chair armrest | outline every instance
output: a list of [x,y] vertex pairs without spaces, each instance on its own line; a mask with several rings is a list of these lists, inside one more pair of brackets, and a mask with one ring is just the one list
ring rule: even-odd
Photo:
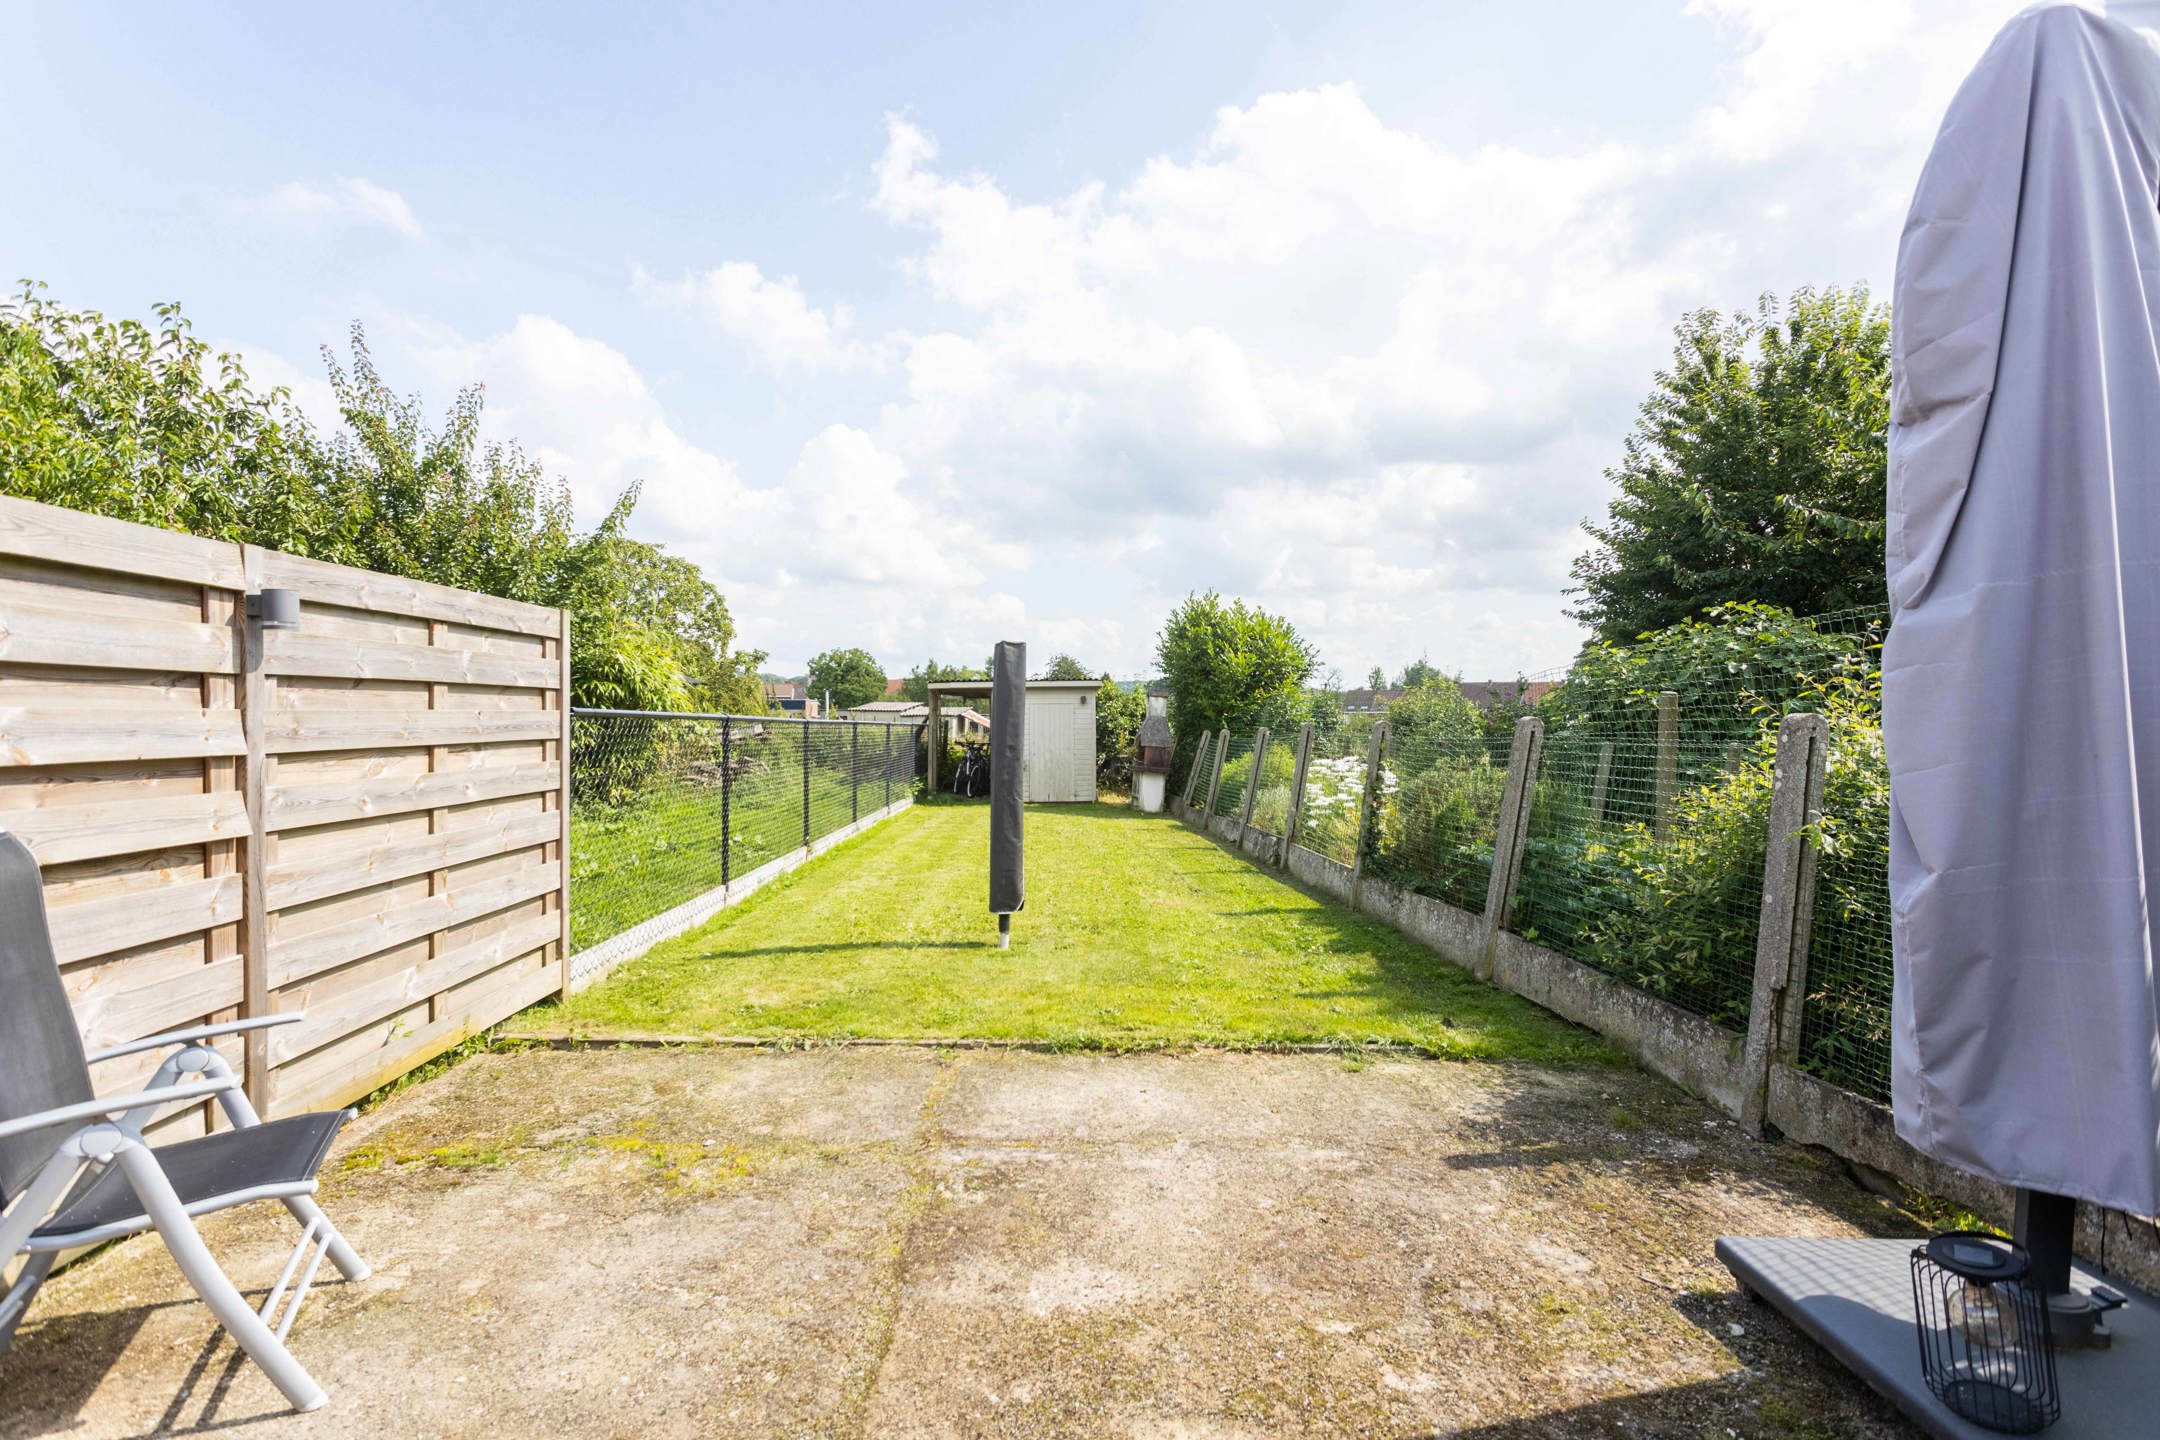
[[88,1063],[95,1063],[178,1044],[196,1042],[210,1038],[297,1022],[305,1017],[305,1011],[293,1011],[275,1015],[221,1022],[161,1033],[90,1053],[85,1057]]
[[227,1076],[203,1079],[58,1107],[0,1122],[0,1140],[57,1125],[108,1117],[144,1107],[156,1107],[180,1101],[202,1099],[236,1088],[240,1082],[237,1076]]

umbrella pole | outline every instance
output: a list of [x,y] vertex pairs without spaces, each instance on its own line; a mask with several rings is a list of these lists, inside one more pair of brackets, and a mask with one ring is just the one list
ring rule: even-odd
[[2062,1350],[2110,1349],[2113,1339],[2103,1317],[2122,1303],[2121,1296],[2102,1286],[2089,1293],[2073,1290],[2071,1282],[2077,1201],[2075,1197],[2019,1187],[2016,1192],[2012,1239],[2028,1253],[2031,1283],[2045,1296],[2055,1346]]

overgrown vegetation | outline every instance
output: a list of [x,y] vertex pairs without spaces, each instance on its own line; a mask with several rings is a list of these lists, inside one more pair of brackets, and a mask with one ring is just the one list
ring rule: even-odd
[[624,533],[638,494],[633,485],[591,531],[575,529],[568,488],[512,444],[482,442],[483,387],[461,390],[439,426],[429,424],[418,399],[401,397],[380,375],[357,324],[346,360],[324,354],[343,429],[320,435],[281,389],[255,387],[235,356],[211,352],[176,305],[159,306],[150,325],[65,307],[30,284],[0,304],[0,488],[27,499],[568,609],[572,622],[573,695],[578,704],[643,709],[763,710],[755,672],[763,654],[740,650],[724,599],[691,562]]

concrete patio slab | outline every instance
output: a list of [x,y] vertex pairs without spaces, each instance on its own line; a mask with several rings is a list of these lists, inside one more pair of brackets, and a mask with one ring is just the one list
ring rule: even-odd
[[[221,1335],[153,1239],[124,1243],[53,1280],[0,1368],[0,1436],[116,1437],[227,1428],[267,1436],[995,1436],[1572,1435],[1907,1436],[1903,1421],[1780,1320],[1743,1300],[1711,1251],[1718,1233],[1909,1234],[1910,1223],[1805,1151],[1757,1144],[1675,1089],[1632,1070],[1259,1054],[1091,1056],[866,1048],[715,1050],[531,1051],[481,1056],[394,1099],[350,1127],[326,1173],[323,1202],[379,1272],[359,1285],[321,1284],[294,1331],[294,1350],[332,1394],[326,1410],[296,1417]],[[206,1224],[244,1288],[274,1280],[289,1226],[272,1206]]]

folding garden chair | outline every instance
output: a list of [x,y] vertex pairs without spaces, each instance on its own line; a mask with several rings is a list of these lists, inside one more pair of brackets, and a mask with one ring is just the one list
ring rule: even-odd
[[[297,1013],[215,1024],[162,1034],[86,1055],[58,972],[36,860],[20,839],[0,829],[0,1267],[19,1256],[22,1269],[0,1303],[0,1351],[4,1349],[59,1252],[154,1228],[186,1278],[240,1347],[260,1365],[296,1409],[307,1412],[325,1403],[325,1393],[286,1349],[285,1338],[325,1253],[349,1280],[363,1279],[370,1271],[314,1203],[315,1174],[350,1111],[320,1112],[266,1122],[259,1120],[226,1060],[208,1043],[213,1037],[300,1019]],[[221,1269],[194,1227],[192,1218],[263,1198],[281,1200],[304,1230],[261,1310],[252,1309]],[[216,1096],[233,1128],[153,1149],[140,1128],[166,1105]],[[95,1099],[89,1071],[91,1063],[172,1047],[145,1090]]]

